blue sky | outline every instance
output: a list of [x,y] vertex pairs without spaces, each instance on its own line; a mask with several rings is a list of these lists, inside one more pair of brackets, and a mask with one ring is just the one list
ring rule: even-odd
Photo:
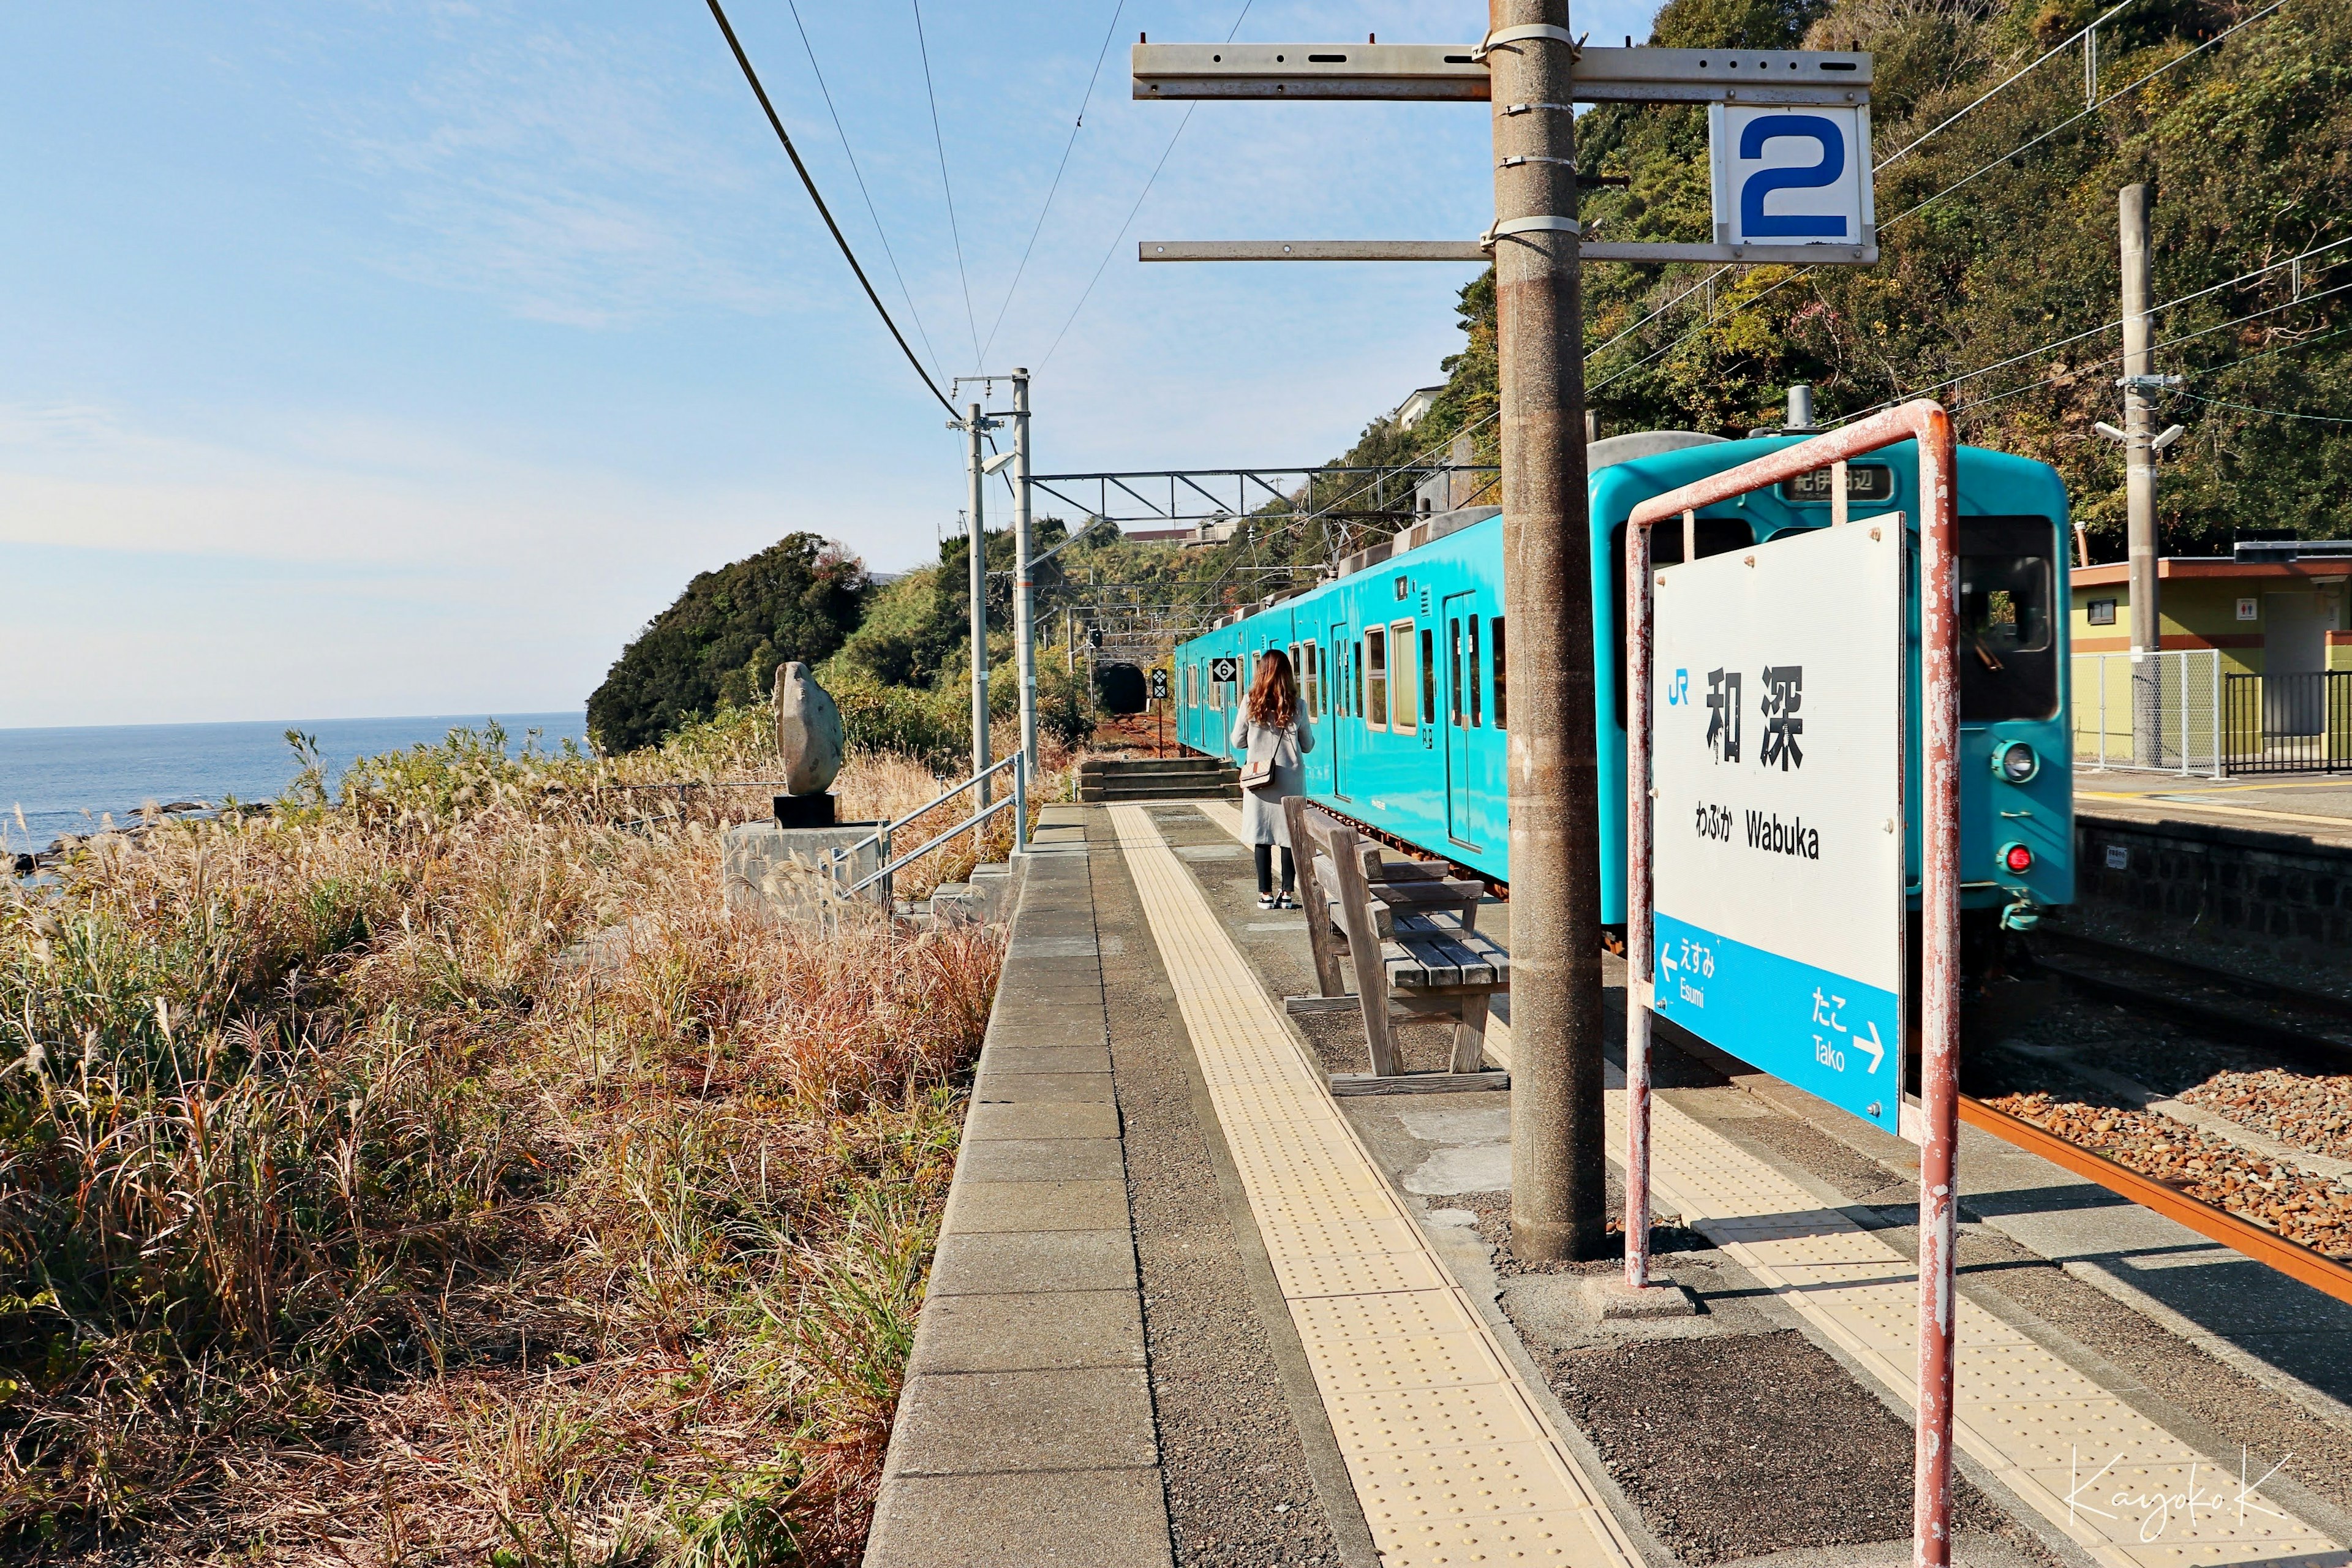
[[[0,107],[0,189],[13,241],[0,257],[0,726],[563,709],[581,703],[621,647],[692,575],[804,528],[840,539],[885,571],[928,561],[962,500],[959,442],[856,289],[699,3],[528,5],[480,0],[262,0],[198,7],[94,3],[8,9],[0,50],[16,68]],[[736,0],[730,13],[850,239],[911,338],[919,326],[945,374],[973,370],[975,325],[991,369],[1032,367],[1042,470],[1297,463],[1331,457],[1458,345],[1450,306],[1466,266],[1139,267],[1138,237],[1466,237],[1492,216],[1485,110],[1477,105],[1202,104],[1082,309],[1073,312],[1185,110],[1129,98],[1127,45],[1225,37],[1242,6],[1150,0],[1117,6],[1116,37],[1020,289],[1005,301],[1117,3],[930,1],[923,10],[965,266],[959,273],[908,0],[800,0],[800,10],[913,302],[903,300],[783,0]],[[1451,41],[1482,30],[1484,5],[1255,4],[1240,37]],[[1647,3],[1580,6],[1596,37],[1647,33]]]

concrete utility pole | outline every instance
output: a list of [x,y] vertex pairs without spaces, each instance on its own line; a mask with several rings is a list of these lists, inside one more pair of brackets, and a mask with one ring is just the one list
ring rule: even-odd
[[1514,966],[1511,1234],[1515,1255],[1531,1261],[1598,1257],[1606,1246],[1598,800],[1580,299],[1571,68],[1576,54],[1567,0],[1490,0],[1496,296],[1507,666],[1512,674],[1507,760]]
[[[992,424],[983,420],[981,405],[975,402],[967,405],[969,508],[968,516],[970,616],[971,657],[972,769],[975,776],[986,771],[991,763],[989,716],[984,487],[982,447],[983,436]],[[984,807],[991,803],[991,782],[983,781],[977,786],[978,806]]]
[[1024,755],[1020,769],[1033,784],[1036,777],[1036,673],[1033,568],[1031,422],[1029,398],[1029,374],[1025,368],[1016,366],[1011,376],[1013,391],[1015,530],[1014,636],[1019,698],[1020,742]]
[[2163,766],[2163,725],[2160,662],[2147,657],[2160,651],[2160,616],[2152,417],[2145,380],[2153,374],[2148,310],[2149,227],[2147,186],[2137,183],[2122,188],[2119,200],[2125,446],[2126,468],[2129,621],[2135,759],[2140,766]]

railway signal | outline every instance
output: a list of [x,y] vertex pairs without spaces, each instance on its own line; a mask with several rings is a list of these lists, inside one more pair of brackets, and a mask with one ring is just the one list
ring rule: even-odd
[[[1490,102],[1496,218],[1477,241],[1141,242],[1141,260],[1493,260],[1496,269],[1507,654],[1514,685],[1507,776],[1513,905],[1514,1026],[1528,1045],[1514,1064],[1511,1244],[1526,1260],[1595,1257],[1606,1250],[1598,799],[1580,260],[1870,262],[1877,258],[1867,132],[1871,56],[1803,51],[1583,48],[1570,29],[1568,0],[1489,0],[1489,28],[1479,45],[1138,44],[1132,57],[1135,98],[1477,100]],[[1577,101],[1701,102],[1711,105],[1716,234],[1706,244],[1584,242],[1578,217],[1573,104]]]

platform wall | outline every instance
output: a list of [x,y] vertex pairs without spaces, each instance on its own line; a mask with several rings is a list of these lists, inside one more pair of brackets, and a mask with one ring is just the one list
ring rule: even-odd
[[2084,915],[2163,939],[2254,947],[2277,956],[2303,956],[2335,966],[2352,965],[2352,849],[2332,847],[2300,837],[2174,820],[2153,823],[2077,811],[2077,906]]

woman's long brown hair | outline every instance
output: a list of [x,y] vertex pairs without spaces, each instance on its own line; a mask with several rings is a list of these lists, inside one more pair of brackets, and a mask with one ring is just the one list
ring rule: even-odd
[[1273,730],[1287,727],[1295,721],[1298,710],[1297,683],[1290,660],[1283,650],[1269,648],[1262,655],[1244,707],[1250,721]]

